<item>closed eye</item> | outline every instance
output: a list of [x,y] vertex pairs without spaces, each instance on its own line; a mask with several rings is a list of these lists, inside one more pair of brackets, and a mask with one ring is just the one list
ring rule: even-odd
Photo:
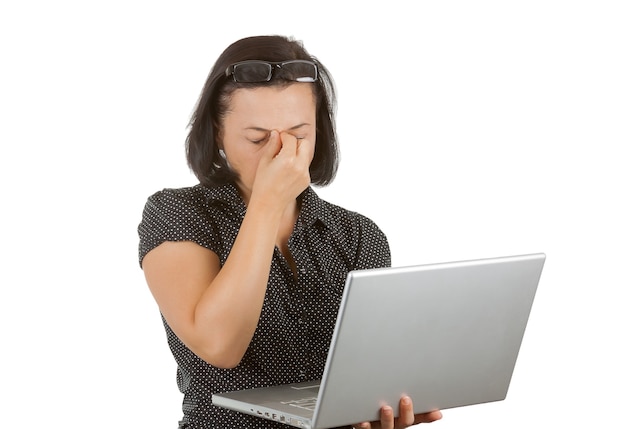
[[260,138],[256,139],[249,138],[248,140],[252,143],[255,144],[260,144],[268,140],[269,138],[269,133]]

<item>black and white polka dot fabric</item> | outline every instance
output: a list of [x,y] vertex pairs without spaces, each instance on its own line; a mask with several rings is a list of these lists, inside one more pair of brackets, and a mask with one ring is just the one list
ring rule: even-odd
[[[211,406],[211,393],[309,380],[321,378],[347,273],[351,270],[390,266],[390,253],[386,237],[370,219],[322,200],[309,187],[301,196],[301,213],[289,242],[289,248],[296,263],[297,273],[295,277],[286,260],[278,250],[274,252],[268,284],[259,324],[249,347],[239,365],[232,369],[215,368],[199,358],[184,345],[163,319],[168,342],[178,366],[177,375],[178,386],[183,395],[183,418],[178,428],[286,428],[282,424]],[[223,265],[229,254],[247,209],[233,184],[212,188],[200,186],[178,189],[165,189],[148,198],[138,230],[140,239],[139,250],[140,264],[147,252],[165,241],[190,240],[215,252]]]

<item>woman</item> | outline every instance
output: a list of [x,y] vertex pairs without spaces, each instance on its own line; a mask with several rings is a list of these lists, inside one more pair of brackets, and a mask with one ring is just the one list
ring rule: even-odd
[[[346,276],[349,270],[390,266],[390,255],[386,237],[370,219],[320,200],[309,184],[326,185],[335,177],[338,159],[333,113],[335,100],[333,84],[328,71],[297,42],[277,35],[245,38],[229,46],[217,60],[207,80],[191,121],[187,144],[187,161],[201,183],[194,188],[166,189],[149,197],[140,226],[140,263],[163,318],[169,344],[178,365],[177,382],[184,395],[182,428],[252,428],[285,427],[278,423],[214,407],[211,403],[211,393],[321,378]],[[394,420],[390,407],[381,408],[381,421],[371,424],[390,429],[440,419],[440,412],[413,416],[410,398],[401,400],[401,416]]]

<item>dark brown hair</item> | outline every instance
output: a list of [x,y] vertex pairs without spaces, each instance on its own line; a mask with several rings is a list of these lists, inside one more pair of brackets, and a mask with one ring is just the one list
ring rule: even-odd
[[218,141],[220,134],[220,129],[230,98],[235,90],[241,88],[251,88],[263,86],[286,85],[293,83],[277,77],[267,82],[255,83],[238,83],[225,75],[226,68],[233,63],[253,59],[274,62],[299,59],[316,62],[318,69],[318,80],[312,84],[316,103],[316,144],[314,157],[310,166],[311,183],[318,185],[327,185],[334,179],[339,161],[339,154],[334,120],[336,101],[334,84],[328,70],[314,57],[307,52],[301,42],[282,36],[257,36],[242,39],[230,45],[218,58],[209,74],[189,124],[190,129],[186,141],[187,163],[202,185],[211,186],[232,182],[238,177],[230,168],[226,161],[219,153]]

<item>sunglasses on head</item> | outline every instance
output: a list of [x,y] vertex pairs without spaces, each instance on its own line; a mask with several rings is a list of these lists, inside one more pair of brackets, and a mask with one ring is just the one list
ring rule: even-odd
[[317,66],[314,62],[305,60],[292,60],[280,62],[271,62],[259,60],[249,60],[236,63],[228,66],[225,72],[226,76],[232,76],[235,82],[244,83],[252,83],[267,82],[271,80],[274,75],[287,80],[299,82],[317,82],[318,74]]

